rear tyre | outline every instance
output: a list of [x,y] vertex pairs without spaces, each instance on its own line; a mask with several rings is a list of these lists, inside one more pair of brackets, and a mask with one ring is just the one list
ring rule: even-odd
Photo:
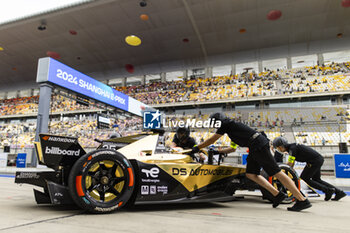
[[[294,198],[293,194],[287,189],[282,185],[282,184],[277,178],[268,176],[268,174],[263,170],[262,169],[261,175],[266,179],[279,191],[286,193],[289,196],[281,203],[288,204],[292,202],[293,202]],[[299,177],[295,171],[294,169],[293,169],[289,166],[285,164],[279,164],[279,168],[280,167],[282,172],[283,172],[289,177],[292,179],[298,189],[300,190],[300,186]],[[272,202],[274,198],[272,194],[264,188],[260,187],[261,192],[263,196],[263,199],[266,199]]]
[[134,172],[130,162],[120,153],[114,150],[101,149],[99,150],[93,151],[83,156],[75,163],[70,172],[68,182],[69,190],[73,200],[79,207],[92,213],[108,213],[120,208],[128,202],[133,192],[134,186]]

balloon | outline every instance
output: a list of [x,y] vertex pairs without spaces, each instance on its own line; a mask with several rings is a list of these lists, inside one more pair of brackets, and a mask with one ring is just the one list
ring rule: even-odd
[[74,30],[69,30],[69,33],[72,35],[77,35],[77,32]]
[[275,20],[279,19],[282,15],[282,12],[279,10],[271,10],[267,15],[267,19],[270,20]]
[[139,46],[141,43],[141,39],[138,37],[134,35],[129,35],[131,36],[127,36],[125,39],[126,43],[132,46]]
[[0,49],[0,51],[3,51],[4,50],[1,46]]
[[140,17],[141,20],[145,21],[149,20],[149,16],[146,14],[141,14]]
[[60,54],[56,52],[52,51],[48,51],[46,52],[47,56],[48,56],[54,59],[59,59],[60,58]]
[[184,43],[188,43],[189,41],[189,39],[188,38],[184,38],[183,41]]
[[125,67],[126,71],[130,73],[133,73],[134,71],[134,66],[131,64],[126,64]]
[[342,0],[342,3],[341,3],[343,7],[348,8],[346,7],[350,7],[350,0]]
[[246,32],[246,29],[243,28],[238,31],[242,34]]

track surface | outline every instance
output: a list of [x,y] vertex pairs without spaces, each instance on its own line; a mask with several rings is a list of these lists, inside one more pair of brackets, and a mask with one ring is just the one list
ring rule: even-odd
[[227,232],[262,233],[267,232],[272,233],[291,232],[330,232],[349,232],[350,206],[350,197],[346,197],[338,202],[331,201],[327,202],[323,201],[324,196],[317,198],[310,198],[313,207],[301,213],[293,213],[286,210],[287,205],[282,205],[274,210],[269,203],[262,200],[258,192],[248,192],[244,200],[222,203],[192,204],[180,205],[149,205],[137,206],[132,209],[121,210],[112,214],[98,215],[87,214],[72,206],[68,207],[40,206],[35,203],[32,190],[33,186],[27,185],[20,186],[14,183],[14,178],[0,177],[1,194],[0,199],[0,233],[41,233],[90,232],[97,233],[114,232],[150,232],[154,233],[181,232],[201,233],[206,232]]

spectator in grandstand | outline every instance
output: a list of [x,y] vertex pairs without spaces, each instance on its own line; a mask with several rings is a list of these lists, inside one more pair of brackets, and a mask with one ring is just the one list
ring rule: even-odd
[[303,170],[300,176],[306,183],[312,187],[320,190],[325,193],[325,202],[331,199],[333,194],[335,193],[335,197],[331,200],[337,201],[346,196],[346,194],[341,190],[330,184],[326,182],[321,179],[321,167],[324,163],[324,159],[321,154],[314,150],[310,147],[300,144],[293,143],[289,144],[285,138],[281,137],[278,137],[273,140],[273,145],[278,151],[282,152],[289,152],[288,164],[293,168],[295,161],[306,162],[307,164]]
[[275,161],[270,151],[269,140],[258,132],[248,126],[228,118],[221,113],[213,113],[210,117],[215,125],[221,125],[215,134],[205,141],[192,149],[192,153],[197,153],[202,148],[204,148],[212,144],[226,133],[230,139],[242,147],[249,147],[249,154],[247,160],[246,176],[270,192],[274,196],[273,205],[274,209],[286,198],[286,194],[278,190],[274,187],[264,178],[260,174],[261,166],[270,176],[274,176],[281,181],[281,183],[291,191],[297,200],[294,206],[289,208],[290,211],[299,211],[311,207],[311,203],[299,191],[292,180],[284,173],[281,170]]

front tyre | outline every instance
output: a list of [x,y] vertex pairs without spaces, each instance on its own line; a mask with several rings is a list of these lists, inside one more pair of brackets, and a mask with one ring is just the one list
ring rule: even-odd
[[73,200],[79,207],[92,213],[109,213],[125,205],[129,200],[133,192],[134,186],[134,171],[129,161],[120,153],[114,150],[100,149],[91,152],[83,156],[75,163],[70,172],[68,182],[69,190]]
[[[294,198],[293,194],[287,189],[282,184],[277,178],[273,177],[269,177],[267,173],[263,170],[262,169],[261,175],[266,179],[279,191],[286,193],[289,196],[282,203],[288,204],[292,202]],[[285,164],[279,164],[279,168],[280,167],[282,172],[283,172],[289,177],[290,177],[298,189],[299,191],[300,189],[300,184],[299,177],[294,169],[289,166]],[[274,198],[272,194],[265,189],[261,187],[260,188],[260,189],[263,195],[263,199],[266,199],[272,202]]]

